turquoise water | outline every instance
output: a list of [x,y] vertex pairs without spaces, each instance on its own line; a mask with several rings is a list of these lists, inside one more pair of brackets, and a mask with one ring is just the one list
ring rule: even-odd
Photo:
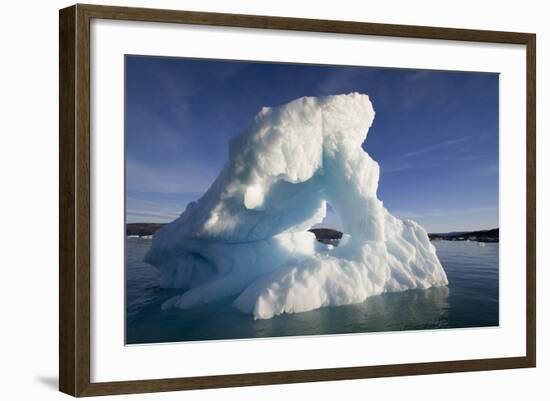
[[186,310],[161,310],[161,304],[179,291],[159,289],[157,271],[142,260],[151,244],[151,239],[127,238],[126,298],[126,339],[128,344],[288,336],[433,329],[499,326],[499,306],[498,265],[499,245],[494,243],[434,241],[438,255],[449,278],[448,287],[406,291],[375,296],[360,304],[324,308],[304,313],[278,316],[267,320],[256,320],[232,307],[233,298]]

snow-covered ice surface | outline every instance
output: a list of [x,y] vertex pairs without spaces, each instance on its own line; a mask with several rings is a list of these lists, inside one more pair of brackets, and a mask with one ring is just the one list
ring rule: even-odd
[[[304,312],[325,306],[358,303],[380,293],[447,285],[447,278],[424,229],[412,221],[398,219],[390,214],[377,197],[379,165],[361,148],[375,114],[368,95],[352,93],[347,95],[300,98],[280,107],[263,108],[245,130],[230,141],[228,161],[208,191],[196,202],[190,203],[180,217],[156,232],[146,260],[158,268],[161,274],[161,287],[185,289],[182,295],[170,299],[162,306],[186,308],[236,295],[234,306],[256,318],[266,319],[284,313]],[[336,248],[319,243],[308,229],[324,219],[328,201],[339,215],[345,235]]]

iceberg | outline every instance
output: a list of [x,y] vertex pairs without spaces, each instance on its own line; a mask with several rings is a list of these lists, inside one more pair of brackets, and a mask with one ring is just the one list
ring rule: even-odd
[[[234,307],[259,319],[268,319],[280,314],[304,312],[322,307],[364,302],[369,297],[383,293],[442,286],[449,282],[425,230],[412,220],[402,220],[392,216],[377,197],[379,165],[361,148],[375,115],[369,96],[363,94],[351,93],[324,97],[302,97],[280,107],[263,107],[244,131],[230,140],[228,161],[208,190],[198,201],[190,203],[179,217],[155,233],[146,261],[159,269],[162,287],[180,289],[183,293],[166,301],[162,308],[188,308],[227,297],[234,297]],[[344,234],[337,247],[320,243],[308,229],[324,220],[328,201],[340,218]]]

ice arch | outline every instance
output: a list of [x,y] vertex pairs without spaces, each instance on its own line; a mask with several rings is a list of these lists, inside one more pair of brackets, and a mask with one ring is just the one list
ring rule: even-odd
[[[392,216],[376,196],[380,167],[361,147],[375,114],[368,95],[352,93],[347,95],[300,98],[280,107],[262,109],[244,131],[230,141],[228,161],[208,191],[196,202],[190,203],[181,216],[155,234],[152,247],[146,259],[161,271],[161,286],[184,289],[183,294],[167,301],[163,307],[188,307],[235,295],[235,307],[258,318],[269,318],[282,313],[304,312],[324,306],[357,303],[382,292],[447,285],[447,278],[424,229],[410,220],[400,220]],[[336,249],[319,243],[308,229],[324,219],[327,200],[340,216],[345,235]]]

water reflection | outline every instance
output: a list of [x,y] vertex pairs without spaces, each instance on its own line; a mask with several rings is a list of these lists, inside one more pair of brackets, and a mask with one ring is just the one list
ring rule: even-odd
[[282,327],[291,335],[334,334],[356,332],[367,332],[402,330],[411,330],[429,328],[442,328],[448,326],[447,314],[449,307],[448,298],[449,290],[446,286],[424,290],[414,290],[398,293],[389,293],[368,298],[364,303],[324,308],[300,314],[279,316],[273,319],[258,321],[257,325],[263,336],[280,336]]

